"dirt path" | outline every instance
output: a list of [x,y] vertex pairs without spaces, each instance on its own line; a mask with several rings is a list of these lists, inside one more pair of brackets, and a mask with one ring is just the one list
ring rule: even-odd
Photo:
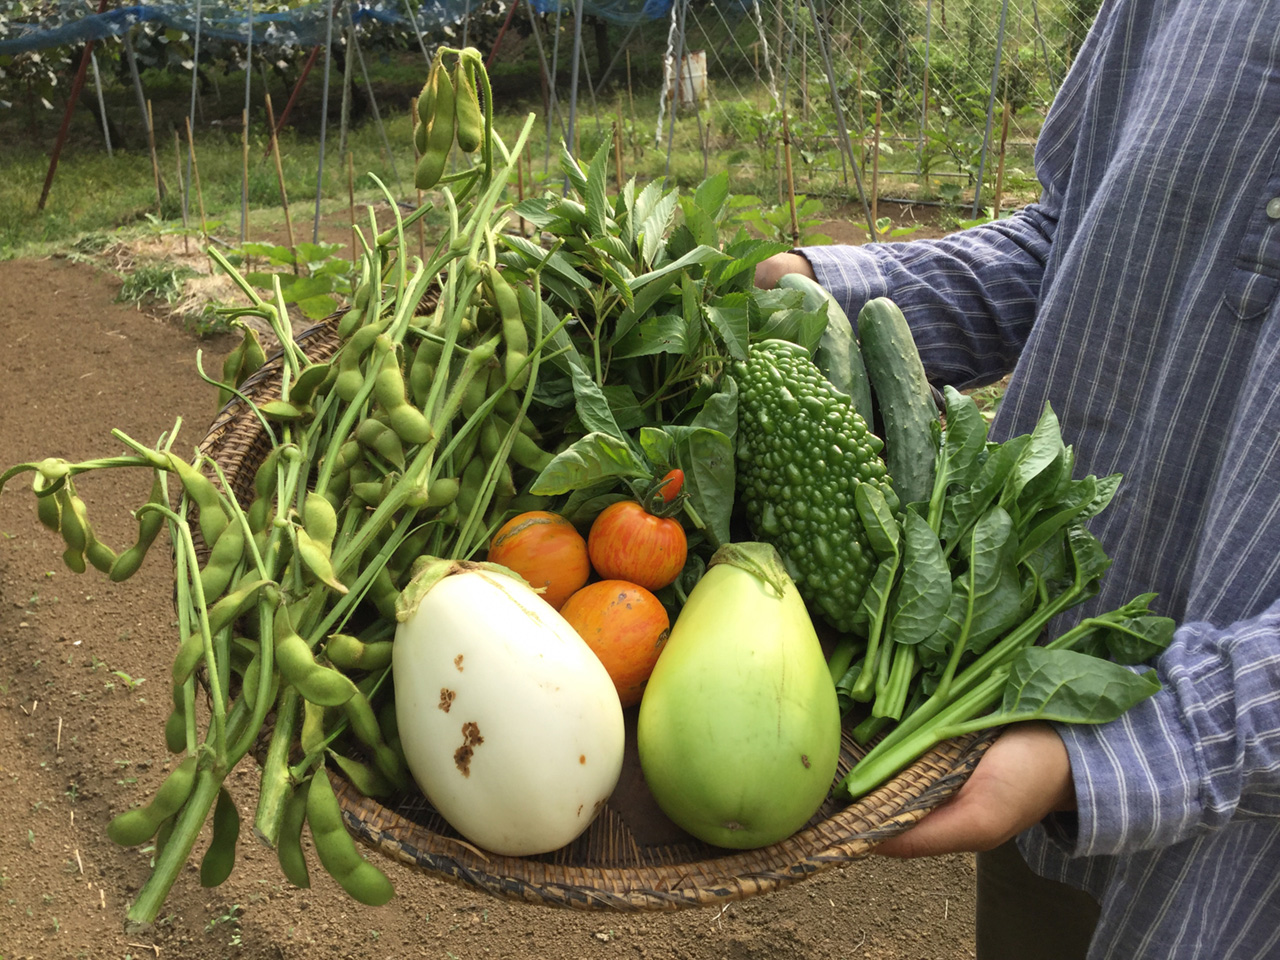
[[[972,859],[962,856],[909,864],[873,859],[827,873],[778,893],[721,908],[662,914],[585,913],[499,901],[380,859],[399,895],[384,909],[362,908],[347,899],[320,869],[312,869],[313,889],[296,891],[285,882],[270,852],[248,839],[231,880],[218,889],[203,890],[192,865],[173,889],[162,922],[145,934],[124,934],[123,914],[148,872],[149,852],[115,847],[103,834],[107,819],[151,793],[171,763],[162,740],[174,639],[167,545],[161,540],[136,578],[116,586],[94,571],[77,577],[61,565],[59,538],[38,525],[24,476],[0,497],[0,805],[0,959],[101,958],[403,958],[626,958],[951,960],[973,956]],[[196,376],[196,350],[215,372],[230,342],[199,342],[173,324],[113,301],[119,283],[87,266],[55,260],[0,262],[0,289],[10,294],[0,321],[0,467],[52,455],[77,460],[120,453],[113,427],[151,444],[181,416],[180,449],[193,448],[213,414],[216,394]],[[131,543],[135,528],[125,509],[146,499],[146,479],[123,472],[79,485],[104,542]],[[246,766],[228,780],[243,817],[253,815],[255,771]]]

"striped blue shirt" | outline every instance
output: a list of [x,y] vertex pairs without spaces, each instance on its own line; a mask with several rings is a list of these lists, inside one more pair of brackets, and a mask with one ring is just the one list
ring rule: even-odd
[[1039,826],[1019,840],[1033,869],[1092,891],[1103,905],[1090,957],[1226,960],[1280,956],[1280,296],[1280,1],[1268,0],[1107,0],[1050,111],[1035,152],[1042,199],[1009,218],[939,240],[804,250],[819,278],[853,314],[868,297],[887,295],[904,308],[932,378],[966,387],[1014,374],[992,431],[999,437],[1029,432],[1046,402],[1052,403],[1082,473],[1124,473],[1119,495],[1092,527],[1114,561],[1097,598],[1068,617],[1114,607],[1147,590],[1159,591],[1158,609],[1180,622],[1173,643],[1157,663],[1164,690],[1111,725],[1060,728],[1070,754],[1079,806],[1078,823],[1070,833]]

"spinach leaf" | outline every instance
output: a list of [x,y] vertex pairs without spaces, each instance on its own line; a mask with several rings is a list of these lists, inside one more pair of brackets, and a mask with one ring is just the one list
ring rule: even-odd
[[983,718],[991,726],[1010,722],[1039,719],[1071,723],[1106,723],[1116,719],[1132,706],[1156,693],[1162,687],[1154,671],[1137,672],[1113,663],[1070,650],[1049,650],[1033,646],[1022,651],[1012,662],[1001,705],[996,712]]
[[895,643],[917,644],[933,635],[949,606],[952,591],[951,576],[939,540],[927,521],[913,512],[907,511],[903,517],[903,542],[901,575],[895,594],[890,633]]

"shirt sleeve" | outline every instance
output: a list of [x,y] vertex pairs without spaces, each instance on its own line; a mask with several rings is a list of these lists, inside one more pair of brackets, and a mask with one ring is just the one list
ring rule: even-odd
[[888,296],[904,311],[931,381],[963,388],[991,382],[1011,371],[1030,332],[1057,219],[1048,190],[1045,199],[1003,219],[940,239],[852,246],[839,245],[806,247],[797,250],[811,262],[818,282],[834,295],[856,326],[857,311],[870,299]]
[[1157,663],[1162,690],[1129,710],[1119,721],[1099,726],[1057,725],[1071,759],[1078,808],[1074,855],[1113,855],[1171,845],[1220,827],[1232,820],[1280,817],[1280,604],[1279,600],[1259,616],[1219,629],[1201,621],[1183,624]]

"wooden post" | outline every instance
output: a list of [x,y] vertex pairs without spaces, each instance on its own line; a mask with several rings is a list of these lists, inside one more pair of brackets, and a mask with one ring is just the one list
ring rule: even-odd
[[197,196],[198,205],[201,221],[201,231],[203,239],[207,244],[208,238],[207,223],[199,173],[192,135],[190,116],[185,118],[189,154],[192,167],[192,174]]
[[352,151],[347,153],[348,165],[349,213],[351,226],[352,240],[352,262],[354,267],[361,252],[356,227],[354,188],[354,159]]
[[1006,99],[1003,105],[1002,131],[999,148],[997,173],[993,203],[993,219],[999,220],[1002,201],[1003,183],[1003,178],[1005,166],[1010,119],[1010,101]]
[[614,155],[615,163],[617,188],[620,195],[624,186],[624,171],[622,155],[622,128],[621,115],[619,110],[618,117],[618,121],[614,126]]
[[782,109],[782,121],[783,133],[782,140],[785,163],[787,193],[790,209],[792,245],[799,246],[800,238],[795,198],[794,183],[792,165],[790,132],[787,107],[784,105]]
[[872,230],[876,235],[873,239],[878,239],[878,170],[879,146],[881,134],[882,106],[881,100],[877,97],[872,153],[872,171],[870,179],[870,199],[872,215]]
[[[173,131],[173,136],[175,149],[176,181],[180,195],[185,193],[183,181],[182,154],[180,136],[176,127]],[[183,230],[183,238],[184,254],[189,254],[188,216],[185,202],[181,211]]]
[[632,75],[629,47],[626,52],[627,86],[632,137],[631,135],[633,152],[637,161],[641,158],[639,140],[634,134],[636,127],[636,118],[632,85]]
[[[93,48],[93,40],[86,43],[69,96],[60,131],[51,156],[49,166],[37,207],[38,212],[43,210],[52,184],[61,151],[65,143],[74,109],[83,87]],[[101,14],[107,9],[107,0],[100,0],[97,13]]]
[[152,104],[149,98],[147,104],[147,126],[149,150],[157,197],[157,213],[163,217],[162,206],[165,190],[159,167],[155,140]]
[[243,245],[248,240],[248,187],[249,165],[249,111],[245,108],[242,112],[242,211],[240,241]]
[[297,260],[296,247],[280,153],[276,131],[275,118],[270,95],[268,92],[265,96],[265,102],[270,132],[270,148],[274,161],[289,247],[294,256],[294,262],[293,266],[295,275],[299,272]]

